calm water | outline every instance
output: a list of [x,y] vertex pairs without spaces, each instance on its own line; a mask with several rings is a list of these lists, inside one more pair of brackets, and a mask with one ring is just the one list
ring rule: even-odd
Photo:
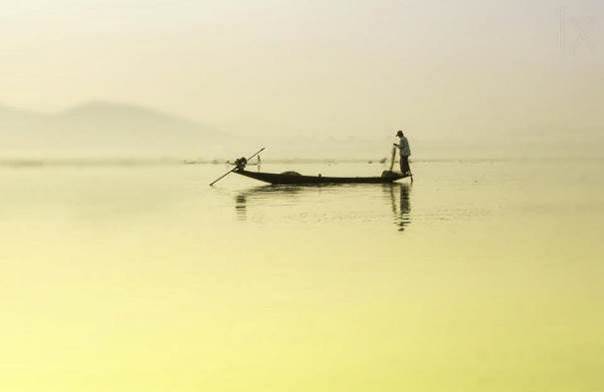
[[[414,184],[295,188],[262,186],[252,180],[232,175],[212,189],[206,184],[225,170],[223,166],[60,167],[0,168],[0,296],[3,305],[0,314],[0,391],[12,391],[477,391],[603,391],[604,339],[604,263],[604,196],[603,161],[448,161],[416,162]],[[343,164],[264,165],[265,171],[293,169],[305,174],[372,175],[383,170],[379,165]]]

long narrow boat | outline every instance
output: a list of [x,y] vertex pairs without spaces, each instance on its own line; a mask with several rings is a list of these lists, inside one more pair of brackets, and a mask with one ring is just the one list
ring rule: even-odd
[[243,169],[232,171],[237,174],[261,181],[272,184],[290,184],[304,185],[327,184],[359,184],[363,183],[367,184],[386,183],[390,183],[409,176],[391,171],[384,171],[381,176],[369,177],[330,177],[318,175],[319,176],[306,176],[295,172],[273,173],[254,172]]

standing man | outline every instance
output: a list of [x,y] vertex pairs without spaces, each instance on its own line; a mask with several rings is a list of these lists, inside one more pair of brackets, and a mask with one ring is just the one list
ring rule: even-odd
[[399,139],[399,144],[394,143],[394,145],[398,147],[400,152],[400,165],[401,173],[404,175],[412,176],[409,165],[408,159],[411,154],[409,144],[407,139],[403,134],[402,130],[399,130],[396,135]]

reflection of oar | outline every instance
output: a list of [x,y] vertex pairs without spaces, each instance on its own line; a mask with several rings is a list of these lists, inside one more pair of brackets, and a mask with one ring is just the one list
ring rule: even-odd
[[[217,182],[228,175],[229,174],[237,170],[238,168],[238,166],[235,167],[218,178],[208,185],[212,186]],[[250,160],[266,149],[264,147],[252,155],[248,158],[247,157],[248,162]]]

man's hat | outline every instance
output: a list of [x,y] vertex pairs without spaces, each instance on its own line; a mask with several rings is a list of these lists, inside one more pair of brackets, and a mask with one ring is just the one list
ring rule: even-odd
[[399,130],[396,135],[399,136],[403,136],[403,134],[402,130]]

